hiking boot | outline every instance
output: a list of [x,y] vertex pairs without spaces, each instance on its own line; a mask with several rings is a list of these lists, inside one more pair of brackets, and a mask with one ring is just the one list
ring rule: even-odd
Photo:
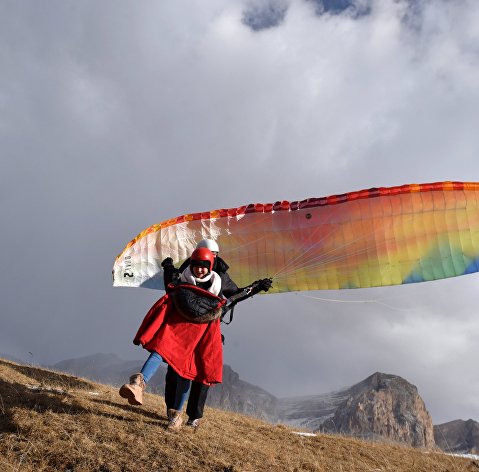
[[122,385],[119,391],[120,396],[128,400],[129,404],[134,405],[143,405],[143,392],[146,387],[142,373],[138,373],[130,376],[130,383]]
[[182,412],[177,410],[171,409],[168,410],[168,414],[169,422],[167,428],[169,430],[178,430],[181,426],[183,421],[182,416]]
[[186,426],[193,428],[195,432],[198,428],[200,424],[200,418],[196,418],[198,419],[188,419],[187,423],[186,421]]

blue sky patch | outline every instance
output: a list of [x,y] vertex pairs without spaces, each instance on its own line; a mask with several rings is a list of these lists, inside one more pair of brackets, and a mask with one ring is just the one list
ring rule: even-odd
[[252,5],[243,12],[242,22],[254,31],[258,31],[278,26],[283,22],[288,9],[288,5],[286,1],[282,0],[270,0],[259,5]]
[[[285,0],[267,0],[259,4],[249,5],[243,12],[242,22],[254,31],[259,31],[279,26],[285,19],[288,9],[288,2]],[[303,0],[315,4],[315,11],[318,16],[325,14],[339,15],[344,13],[353,18],[358,18],[367,15],[371,12],[370,0]]]
[[316,12],[318,15],[327,14],[334,14],[336,15],[346,13],[355,18],[357,18],[367,15],[371,12],[370,1],[352,0],[306,0],[317,5]]

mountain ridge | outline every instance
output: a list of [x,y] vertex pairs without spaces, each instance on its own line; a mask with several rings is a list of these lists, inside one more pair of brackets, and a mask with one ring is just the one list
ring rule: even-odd
[[460,419],[434,426],[434,435],[436,443],[441,449],[447,452],[456,453],[479,454],[479,422],[472,420],[473,419],[463,420]]

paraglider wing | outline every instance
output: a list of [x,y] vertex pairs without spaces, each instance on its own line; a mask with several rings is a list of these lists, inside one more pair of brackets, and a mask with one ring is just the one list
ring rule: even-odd
[[293,202],[283,201],[272,204],[253,204],[236,208],[184,215],[149,227],[132,240],[116,259],[113,270],[113,286],[138,286],[163,289],[162,260],[170,255],[177,265],[188,257],[202,238],[216,239],[222,257],[230,266],[229,274],[239,287],[264,277],[273,277],[273,287],[268,293],[305,290],[360,288],[428,281],[477,272],[479,268],[479,183],[441,182],[364,190],[345,194]]

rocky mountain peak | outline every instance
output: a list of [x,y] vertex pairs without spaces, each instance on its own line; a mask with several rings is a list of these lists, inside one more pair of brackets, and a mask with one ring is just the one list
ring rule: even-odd
[[347,392],[346,399],[338,407],[333,416],[324,422],[319,429],[323,431],[352,435],[367,438],[381,438],[396,442],[405,443],[417,447],[431,448],[435,446],[432,420],[415,386],[398,376],[377,372],[366,379],[350,388]]

